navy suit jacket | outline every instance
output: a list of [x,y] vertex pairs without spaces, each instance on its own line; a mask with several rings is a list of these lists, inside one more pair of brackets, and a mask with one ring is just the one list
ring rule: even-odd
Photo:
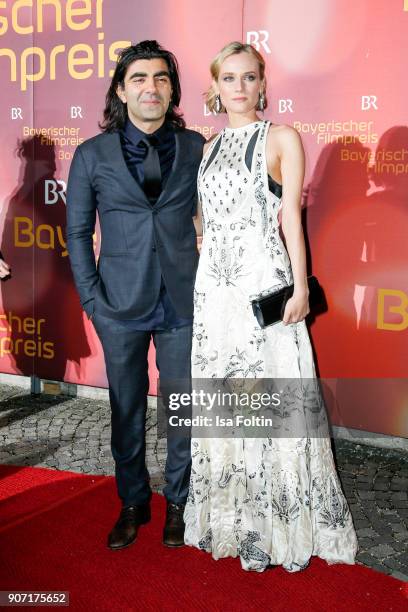
[[[144,192],[129,171],[122,153],[119,132],[103,133],[82,143],[75,151],[69,174],[67,193],[67,243],[72,270],[83,308],[90,317],[94,311],[109,318],[124,319],[138,318],[148,315],[157,304],[162,276],[172,303],[180,317],[191,317],[193,313],[193,288],[198,259],[195,230],[192,218],[196,210],[197,193],[196,180],[205,140],[197,131],[175,130],[176,152],[172,171],[154,207],[150,204]],[[96,213],[98,213],[101,231],[101,248],[98,264],[95,260],[92,237],[95,229]]]

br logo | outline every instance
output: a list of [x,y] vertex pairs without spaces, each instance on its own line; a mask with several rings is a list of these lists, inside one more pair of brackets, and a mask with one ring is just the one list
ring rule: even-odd
[[278,110],[279,114],[289,112],[293,113],[294,112],[293,105],[293,100],[291,99],[279,99],[278,104]]
[[83,119],[82,111],[82,107],[80,106],[71,106],[70,111],[70,115],[72,119],[79,118]]
[[362,95],[361,98],[361,110],[366,111],[371,109],[378,110],[377,100],[377,96],[375,95]]
[[248,31],[246,36],[246,40],[247,44],[253,45],[257,51],[262,51],[262,50],[266,53],[270,54],[271,50],[267,43],[269,36],[269,32],[265,30],[261,30],[257,31]]
[[208,105],[204,104],[204,116],[216,115],[217,113],[214,111],[210,111],[207,106]]
[[[408,328],[408,294],[401,290],[380,288],[378,291],[377,314],[377,328],[379,329],[393,331],[401,331]],[[386,312],[389,315],[394,315],[393,322],[385,320],[386,316]],[[390,316],[386,317],[390,320]]]
[[11,110],[11,119],[14,120],[19,119],[23,119],[22,110],[22,108],[20,107],[12,107]]
[[66,189],[66,185],[65,181],[61,180],[48,179],[44,181],[44,201],[46,205],[56,204],[60,198],[66,205],[66,194],[65,196]]

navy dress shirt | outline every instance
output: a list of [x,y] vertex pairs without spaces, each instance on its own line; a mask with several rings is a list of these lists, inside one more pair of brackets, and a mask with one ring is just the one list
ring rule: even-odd
[[[150,314],[141,318],[122,321],[123,325],[134,330],[148,331],[159,330],[167,330],[192,324],[193,318],[183,318],[178,316],[171,302],[162,277],[160,293],[157,304]],[[143,172],[143,161],[147,153],[146,147],[140,142],[147,134],[137,128],[128,118],[126,124],[120,135],[122,150],[128,169],[136,181],[142,186],[144,177]],[[156,148],[158,153],[162,177],[162,189],[170,174],[174,161],[176,149],[174,130],[169,123],[165,122],[160,128],[150,135],[156,137],[158,143]]]

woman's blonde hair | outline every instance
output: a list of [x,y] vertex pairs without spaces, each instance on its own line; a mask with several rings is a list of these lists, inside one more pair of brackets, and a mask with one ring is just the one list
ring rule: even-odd
[[[213,60],[210,66],[210,70],[213,81],[218,81],[221,65],[230,56],[244,52],[252,55],[257,60],[259,67],[260,78],[264,85],[263,94],[264,92],[264,100],[263,109],[267,108],[265,70],[265,62],[262,56],[252,45],[234,41],[223,47]],[[214,92],[213,83],[204,95],[206,104],[209,111],[212,112],[216,110],[216,92]],[[219,112],[227,112],[221,102],[221,108]],[[261,110],[258,103],[255,110]]]

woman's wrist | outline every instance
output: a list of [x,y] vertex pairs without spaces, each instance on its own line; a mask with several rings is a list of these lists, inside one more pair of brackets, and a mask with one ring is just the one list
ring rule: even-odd
[[293,296],[297,298],[308,298],[309,294],[309,290],[307,284],[303,285],[303,284],[299,286],[295,284],[294,289]]

